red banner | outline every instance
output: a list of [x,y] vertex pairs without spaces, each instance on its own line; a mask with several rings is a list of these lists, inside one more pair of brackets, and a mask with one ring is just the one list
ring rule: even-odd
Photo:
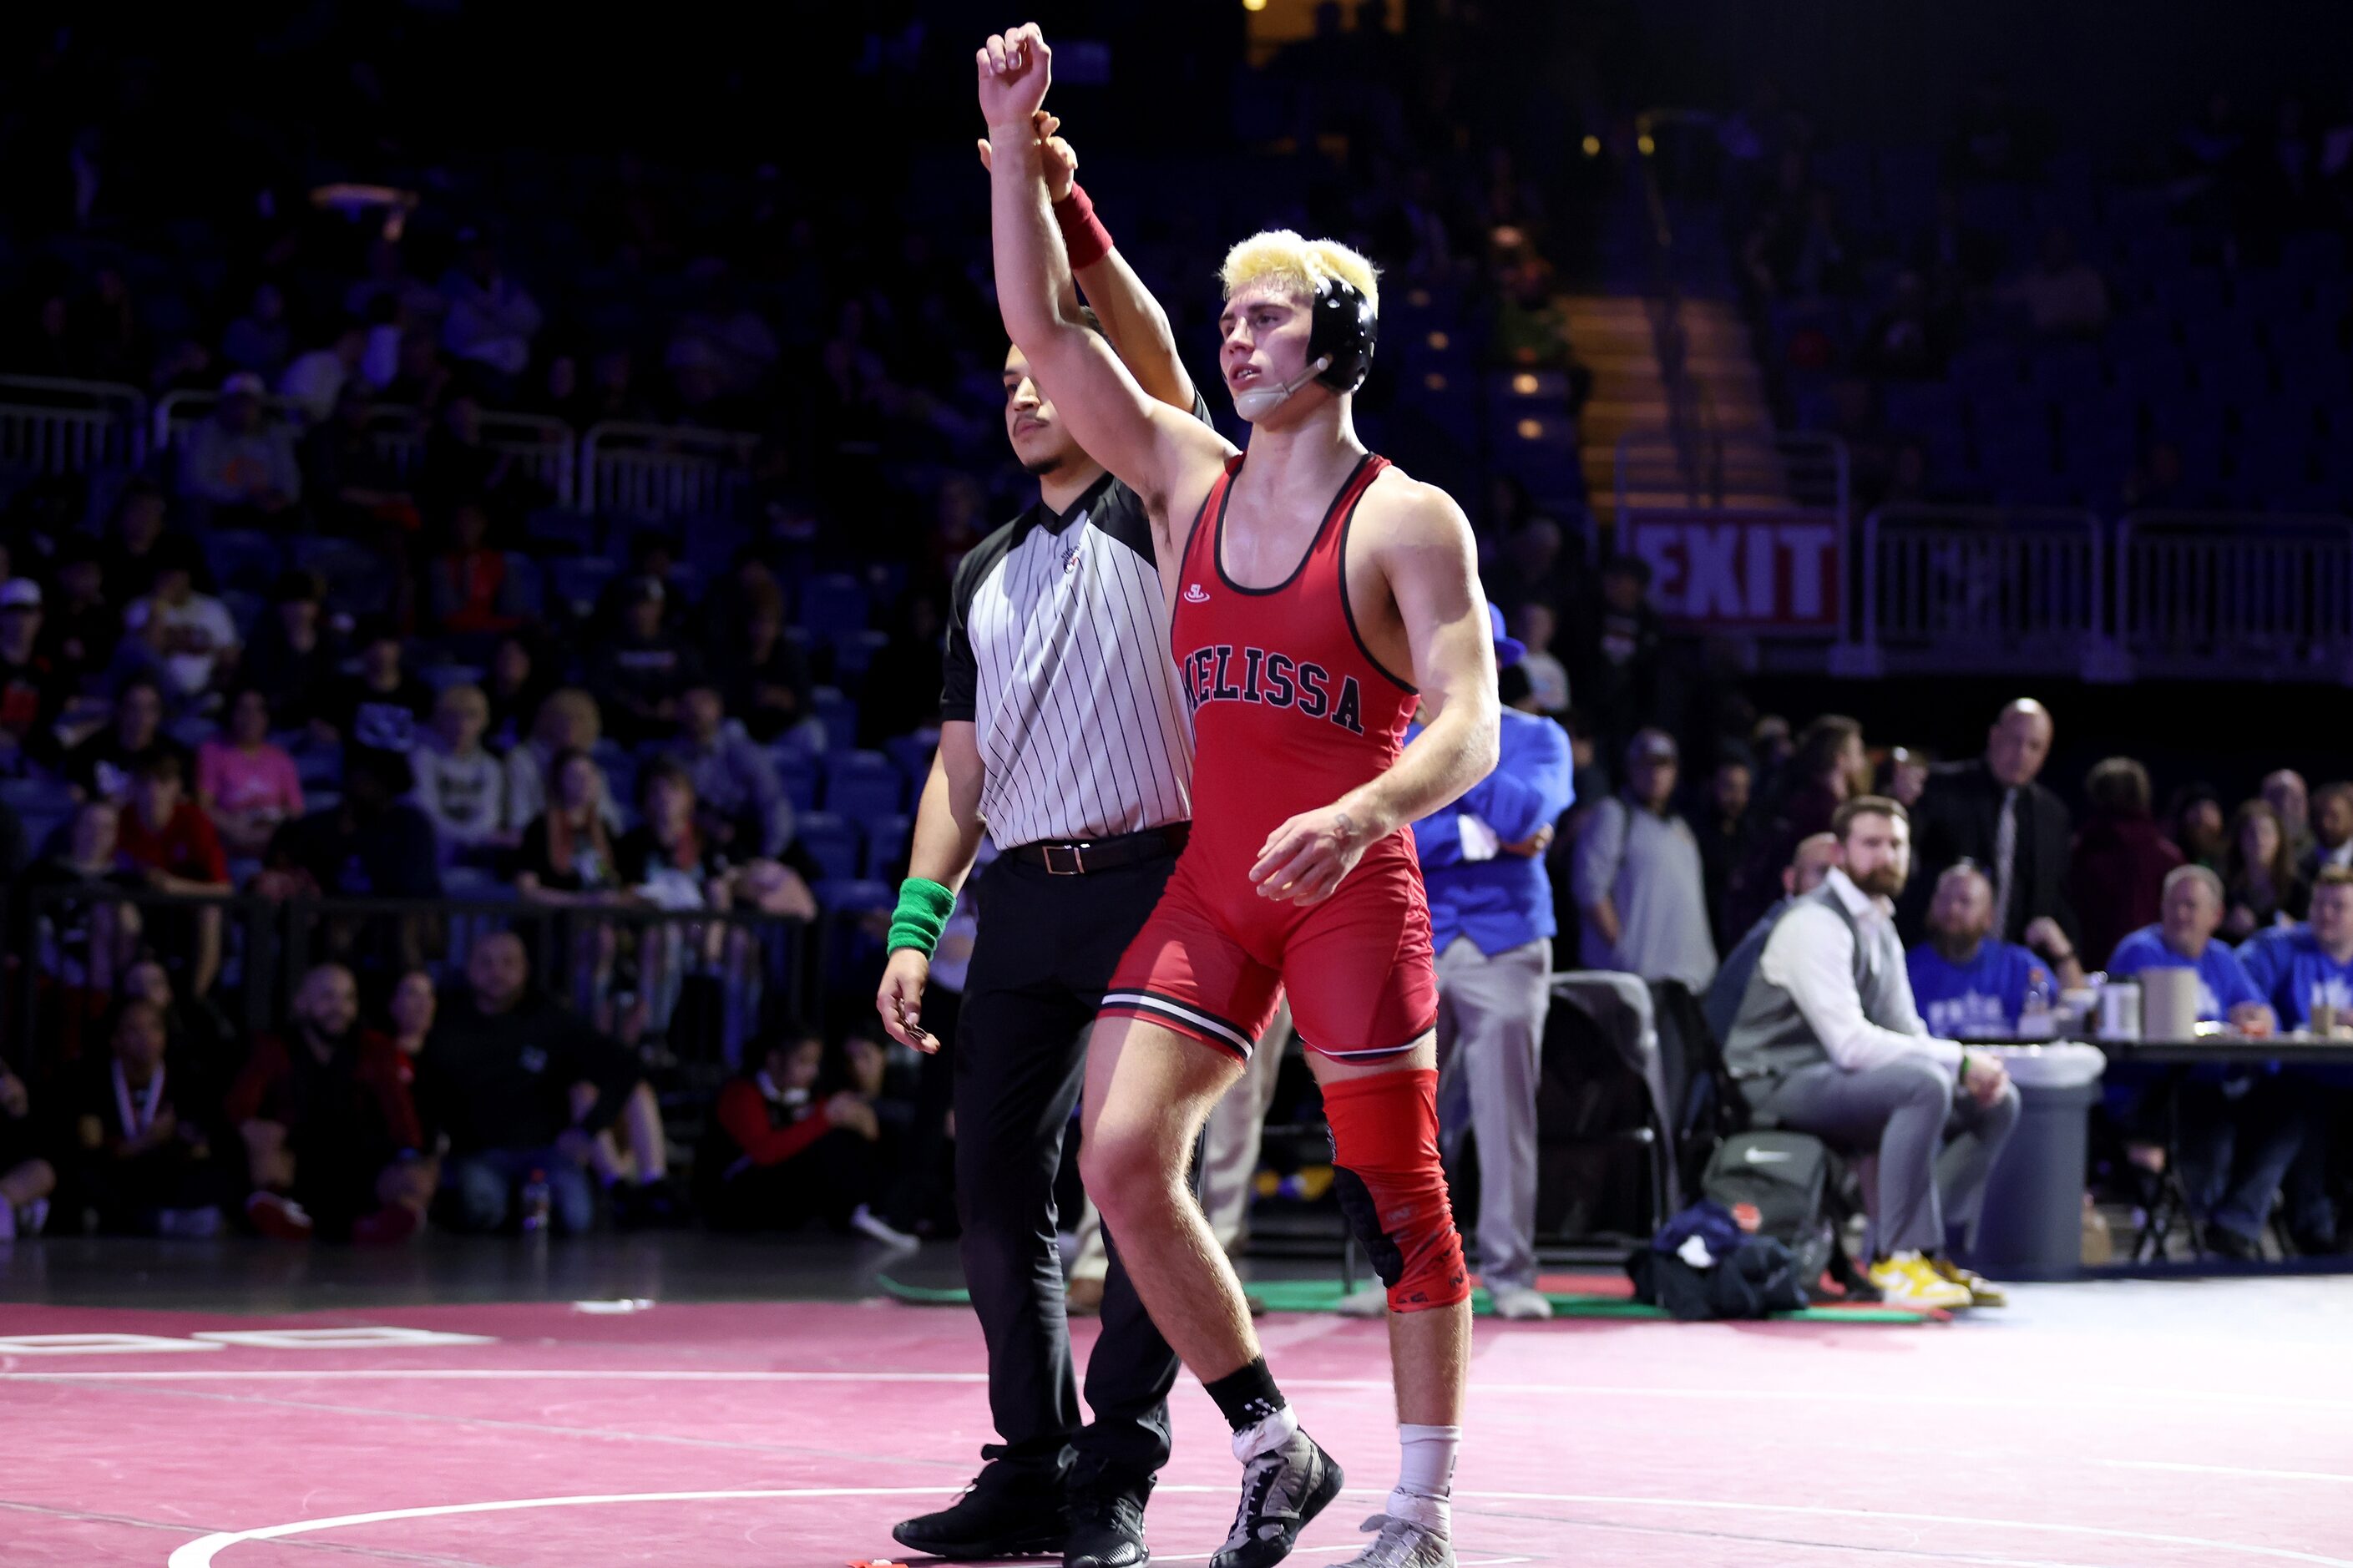
[[1843,531],[1835,520],[1820,512],[1694,512],[1646,511],[1619,521],[1624,550],[1647,561],[1652,570],[1651,598],[1668,625],[1683,629],[1835,636],[1842,630]]

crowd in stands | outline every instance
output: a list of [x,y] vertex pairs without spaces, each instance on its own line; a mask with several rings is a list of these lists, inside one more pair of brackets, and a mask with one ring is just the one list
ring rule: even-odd
[[[121,133],[72,142],[85,184],[13,193],[0,262],[0,371],[202,395],[144,470],[5,475],[0,574],[0,872],[46,901],[26,962],[94,1026],[81,1057],[0,1069],[0,1226],[35,1226],[61,1200],[108,1226],[400,1237],[430,1213],[459,1228],[586,1227],[597,1213],[661,1224],[686,1208],[621,982],[674,1002],[686,972],[747,978],[758,957],[724,926],[670,928],[625,954],[584,925],[560,956],[600,981],[559,995],[512,935],[428,956],[421,930],[303,975],[273,1036],[247,1040],[221,1009],[226,894],[521,898],[549,910],[757,910],[809,921],[896,874],[938,704],[942,608],[955,564],[1026,491],[997,429],[1000,353],[969,156],[913,158],[892,200],[846,205],[772,165],[713,172],[704,198],[643,158],[606,159],[585,192],[551,157],[510,178],[463,158],[348,211],[263,179],[208,216],[168,205],[156,147]],[[1585,216],[1563,171],[1504,121],[1506,49],[1442,70],[1330,8],[1318,34],[1270,73],[1302,156],[1263,160],[1249,217],[1345,236],[1401,283],[1358,421],[1371,443],[1460,494],[1480,533],[1484,582],[1525,649],[1505,700],[1568,728],[1578,799],[1548,852],[1563,914],[1559,960],[1719,989],[1757,961],[1759,922],[1834,863],[1823,840],[1841,803],[1880,792],[1911,808],[1918,849],[1901,915],[1924,1007],[1954,1034],[2030,1033],[2085,970],[2197,965],[2213,1018],[2253,1035],[2353,1003],[2353,791],[2277,773],[2244,804],[2188,784],[2162,801],[2129,755],[2091,769],[2080,816],[2041,780],[2053,720],[2031,704],[2003,713],[1981,759],[1941,763],[1844,718],[1760,715],[1702,652],[1668,636],[1640,558],[1587,560],[1573,421],[1586,387],[1557,293]],[[2219,105],[2182,136],[2161,179],[2109,180],[1989,89],[1943,153],[1822,146],[1799,114],[1765,108],[1726,121],[1731,237],[1792,416],[1850,440],[1861,498],[2126,506],[2344,503],[2352,491],[2344,251],[2353,139],[2285,110],[2260,135]],[[888,1235],[937,1195],[904,1194],[893,1150],[923,1142],[906,1065],[856,1028],[761,1030],[693,1149],[693,1206],[731,1227],[810,1220]],[[740,482],[714,509],[664,518],[564,504],[531,454],[485,428],[501,413],[743,434]],[[2274,1075],[2194,1089],[2211,1237],[2246,1246],[2284,1184],[2300,1244],[2334,1245],[2316,1100]],[[1167,181],[1166,214],[1105,209],[1193,349],[1229,215],[1187,181]],[[1545,402],[1507,411],[1567,440],[1495,442],[1466,390],[1506,373]],[[422,435],[411,464],[375,437],[388,409]],[[123,888],[195,895],[177,909],[110,900]],[[28,67],[54,89],[88,41]]]
[[[2021,698],[1995,718],[1979,757],[1928,765],[1906,747],[1871,747],[1855,720],[1832,713],[1811,720],[1793,739],[1778,715],[1759,718],[1750,737],[1720,737],[1711,773],[1679,793],[1680,756],[1672,737],[1646,729],[1629,746],[1616,789],[1580,744],[1580,793],[1557,886],[1575,909],[1561,928],[1579,931],[1578,964],[1680,983],[1699,995],[1719,1042],[1726,1037],[1776,921],[1838,864],[1841,808],[1865,796],[1894,800],[1909,817],[1910,876],[1891,890],[1919,1016],[1936,1038],[2015,1041],[2051,1038],[2063,1027],[2088,1028],[2087,974],[2120,979],[2160,967],[2196,971],[2199,1021],[2254,1041],[2285,1031],[2329,1033],[2353,997],[2353,781],[2312,789],[2295,770],[2276,770],[2228,814],[2211,786],[2185,784],[2159,816],[2147,768],[2128,755],[2103,758],[2082,782],[2089,809],[2080,822],[2042,778],[2056,720],[2041,703]],[[2180,1152],[2210,1248],[2233,1258],[2254,1257],[2284,1183],[2290,1239],[2307,1253],[2338,1249],[2328,1131],[2341,1110],[2332,1079],[2256,1061],[2238,1069],[2201,1068],[2182,1084],[2149,1068],[2113,1068],[2107,1102],[2125,1167],[2158,1169],[2177,1141],[2168,1126],[2180,1094]]]
[[2263,110],[2217,92],[2176,134],[2134,158],[2104,162],[2056,137],[2045,117],[1993,78],[1978,84],[1947,146],[1868,146],[1825,139],[1803,114],[1771,101],[1732,121],[1725,215],[1788,419],[1848,441],[1859,501],[2087,508],[2098,513],[2221,509],[2335,512],[2353,505],[2352,289],[2345,240],[2353,228],[2353,106],[2322,113],[2291,92]]

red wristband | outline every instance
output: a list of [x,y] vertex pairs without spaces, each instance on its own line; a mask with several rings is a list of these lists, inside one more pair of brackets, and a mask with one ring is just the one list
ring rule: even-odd
[[1061,233],[1070,266],[1074,273],[1101,262],[1114,248],[1111,235],[1095,215],[1091,201],[1082,188],[1074,182],[1068,196],[1051,206]]

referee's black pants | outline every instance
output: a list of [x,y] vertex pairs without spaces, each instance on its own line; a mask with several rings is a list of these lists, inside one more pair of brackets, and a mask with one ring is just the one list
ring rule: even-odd
[[1053,1185],[1083,1078],[1085,1037],[1121,955],[1155,905],[1176,864],[1172,854],[1082,876],[1057,876],[1009,855],[990,863],[978,886],[978,929],[955,1044],[955,1156],[962,1263],[988,1349],[991,1412],[1011,1464],[1048,1471],[1072,1447],[1075,1468],[1145,1478],[1159,1470],[1171,1453],[1166,1400],[1180,1365],[1140,1300],[1113,1247],[1096,1343],[1088,1364],[1084,1394],[1095,1421],[1083,1430],[1067,1324]]

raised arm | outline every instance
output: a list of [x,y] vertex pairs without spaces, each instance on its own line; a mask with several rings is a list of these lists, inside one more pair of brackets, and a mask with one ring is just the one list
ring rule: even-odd
[[1388,770],[1325,807],[1293,817],[1271,834],[1250,875],[1261,896],[1312,905],[1329,896],[1370,845],[1463,795],[1494,768],[1500,751],[1500,710],[1493,645],[1469,523],[1451,499],[1432,487],[1417,485],[1380,508],[1377,521],[1362,531],[1390,588],[1408,643],[1413,677],[1427,724]]
[[1050,79],[1050,53],[1034,25],[992,37],[976,57],[981,106],[988,121],[994,258],[999,305],[1006,329],[1081,447],[1140,494],[1156,521],[1208,485],[1232,449],[1212,429],[1147,394],[1110,345],[1066,308],[1071,279],[1062,240],[1050,205],[1034,118]]
[[[1099,218],[1084,188],[1076,183],[1077,153],[1060,132],[1060,119],[1040,110],[1034,121],[1050,209],[1062,234],[1066,252],[1080,295],[1094,312],[1114,352],[1148,396],[1189,414],[1194,411],[1198,391],[1181,362],[1166,312],[1121,253]],[[985,139],[978,144],[985,171],[992,165],[990,143]]]

